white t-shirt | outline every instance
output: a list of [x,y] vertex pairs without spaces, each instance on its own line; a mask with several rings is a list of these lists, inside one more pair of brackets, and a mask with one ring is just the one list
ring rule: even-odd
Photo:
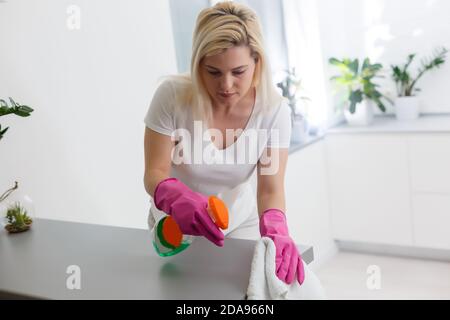
[[[251,185],[250,180],[255,171],[258,159],[265,159],[265,147],[280,148],[288,148],[290,143],[291,124],[290,109],[284,98],[278,106],[273,106],[266,111],[262,107],[258,92],[253,109],[243,133],[236,133],[237,140],[225,149],[218,149],[211,140],[212,133],[200,122],[194,122],[192,112],[189,106],[177,105],[174,98],[177,94],[177,84],[171,80],[166,80],[157,89],[154,95],[144,121],[147,127],[159,133],[182,139],[176,146],[172,153],[171,177],[176,177],[194,191],[202,193],[206,196],[215,195],[222,199],[227,205],[229,212],[229,227],[223,234],[231,232],[248,219],[257,216],[256,195]],[[150,210],[156,221],[164,214],[155,207],[151,198],[152,206]]]

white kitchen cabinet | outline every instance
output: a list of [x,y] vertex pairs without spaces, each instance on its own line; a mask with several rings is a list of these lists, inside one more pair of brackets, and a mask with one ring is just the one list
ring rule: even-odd
[[373,125],[362,127],[351,127],[345,124],[329,130],[325,139],[327,153],[326,157],[329,174],[330,207],[333,235],[336,240],[349,243],[354,242],[361,247],[364,243],[406,246],[405,250],[417,249],[416,253],[420,255],[421,249],[450,249],[450,115],[422,115],[419,119],[408,121],[398,121],[393,117],[375,117]]
[[444,249],[450,249],[450,134],[446,133],[439,134],[433,133],[417,135],[419,134],[410,135],[408,139],[410,165],[412,200],[412,212],[414,231],[414,242],[416,246]]
[[450,195],[440,194],[433,194],[416,194],[413,198],[413,216],[415,245],[419,247],[424,247],[440,249],[450,249]]
[[290,234],[297,243],[303,243],[314,246],[315,261],[321,261],[325,259],[336,251],[336,246],[332,237],[329,211],[328,190],[326,172],[324,141],[321,140],[290,154],[288,160],[285,177],[285,189],[286,211]]
[[325,139],[326,145],[326,157],[329,173],[330,203],[333,237],[338,240],[384,244],[407,245],[413,245],[410,188],[408,166],[408,157],[406,136],[401,134],[380,134],[328,134]]
[[445,133],[443,134],[430,134],[412,135],[408,138],[409,146],[409,154],[411,170],[411,177],[412,191],[416,193],[424,192],[441,193],[445,193],[450,195],[450,134]]

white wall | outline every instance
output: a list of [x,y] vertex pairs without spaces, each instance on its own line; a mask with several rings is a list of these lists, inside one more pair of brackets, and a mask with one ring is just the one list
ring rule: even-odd
[[[132,2],[98,0],[94,1],[82,0],[10,0],[0,4],[0,97],[11,97],[36,109],[30,118],[21,118],[11,115],[0,118],[1,125],[11,127],[0,143],[0,193],[18,180],[22,188],[34,201],[37,217],[145,228],[149,201],[143,186],[143,119],[159,77],[176,71],[176,65],[168,1],[154,1],[136,0]],[[74,16],[65,11],[71,4],[80,8],[80,30],[68,30],[67,19]]]
[[[0,192],[8,189],[16,179],[35,202],[37,215],[41,217],[128,226],[144,227],[149,201],[142,184],[143,164],[143,119],[159,76],[176,72],[176,61],[173,42],[168,1],[151,1],[137,0],[127,5],[119,1],[57,0],[10,0],[0,5],[0,98],[11,96],[20,102],[31,106],[36,110],[29,119],[10,116],[0,118],[1,125],[11,127],[0,144]],[[327,78],[333,74],[327,63],[329,57],[368,56],[381,62],[387,67],[392,63],[402,63],[409,52],[429,55],[436,45],[445,45],[450,48],[450,2],[443,0],[318,0],[317,5],[318,22],[320,29],[320,43]],[[450,78],[450,60],[443,68],[425,76],[419,84],[424,111],[450,112],[450,91],[443,89]],[[67,8],[73,4],[80,8],[81,26],[80,30],[69,30]]]
[[[325,65],[329,57],[359,57],[361,61],[366,55],[374,61],[382,62],[386,69],[387,81],[382,83],[387,83],[388,93],[396,95],[393,85],[389,78],[391,64],[404,64],[409,53],[418,53],[417,63],[412,65],[413,75],[419,64],[421,58],[431,56],[433,49],[438,46],[445,46],[450,50],[450,2],[446,0],[352,0],[318,0],[318,7],[322,49]],[[450,54],[443,68],[426,73],[417,86],[423,90],[420,94],[423,112],[450,112],[450,92],[447,88],[450,77]],[[327,66],[327,79],[336,71]]]

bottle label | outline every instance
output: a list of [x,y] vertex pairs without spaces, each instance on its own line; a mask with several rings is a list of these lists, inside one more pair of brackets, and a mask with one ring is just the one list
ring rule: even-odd
[[180,245],[176,247],[167,242],[164,238],[163,228],[165,219],[168,217],[163,217],[157,223],[152,230],[152,240],[155,250],[159,256],[166,257],[175,255],[185,250],[192,242],[192,237],[183,235],[183,238]]

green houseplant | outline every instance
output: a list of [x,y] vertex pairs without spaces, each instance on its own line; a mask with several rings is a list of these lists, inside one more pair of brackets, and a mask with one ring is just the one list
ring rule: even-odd
[[419,101],[415,93],[421,91],[417,86],[418,81],[420,80],[425,73],[441,66],[445,63],[446,56],[449,51],[444,47],[439,49],[435,49],[431,58],[422,59],[419,67],[416,76],[412,76],[408,69],[414,61],[416,54],[412,54],[408,55],[406,63],[403,65],[391,65],[391,69],[392,73],[391,76],[396,85],[397,95],[395,106],[396,115],[399,120],[407,120],[416,119],[419,115]]
[[[21,195],[18,191],[18,182],[16,181],[14,186],[3,193],[0,197],[0,210],[1,218],[6,230],[11,233],[15,233],[25,231],[29,229],[32,223],[32,219],[28,214],[33,214],[32,210],[31,201],[28,196]],[[4,100],[0,98],[0,116],[5,116],[10,114],[14,114],[21,117],[28,117],[34,110],[28,106],[22,105],[16,102],[10,97],[9,99],[11,106]],[[2,128],[0,124],[0,140],[1,140],[9,128]]]
[[[10,96],[9,99],[11,104],[11,108],[5,100],[1,99],[0,100],[0,116],[4,116],[10,114],[14,114],[21,117],[28,117],[34,110],[31,108],[25,105],[21,105],[13,100]],[[9,128],[7,127],[3,129],[2,128],[0,123],[0,140],[1,140],[6,132]]]
[[339,60],[335,58],[330,58],[328,62],[339,70],[339,74],[330,78],[335,85],[337,90],[341,92],[343,96],[344,114],[349,124],[360,125],[367,125],[371,123],[373,116],[372,103],[376,104],[381,111],[385,113],[386,109],[383,99],[392,102],[376,88],[380,86],[374,82],[374,78],[382,78],[379,74],[383,67],[380,63],[372,64],[369,58],[365,58],[361,66],[359,60],[346,58]]
[[304,94],[304,90],[301,79],[297,76],[295,68],[290,69],[285,71],[286,75],[281,82],[277,83],[277,85],[281,90],[283,97],[287,98],[289,102],[288,104],[291,110],[291,125],[292,127],[291,142],[301,142],[308,134],[308,102],[311,100]]
[[311,101],[308,97],[303,94],[304,92],[301,79],[297,76],[295,68],[293,68],[285,71],[286,75],[284,79],[281,82],[277,83],[277,87],[279,87],[282,91],[282,95],[289,100],[289,105],[292,114],[297,114],[299,113],[307,115],[307,110],[299,110],[298,106],[300,100],[307,101]]

